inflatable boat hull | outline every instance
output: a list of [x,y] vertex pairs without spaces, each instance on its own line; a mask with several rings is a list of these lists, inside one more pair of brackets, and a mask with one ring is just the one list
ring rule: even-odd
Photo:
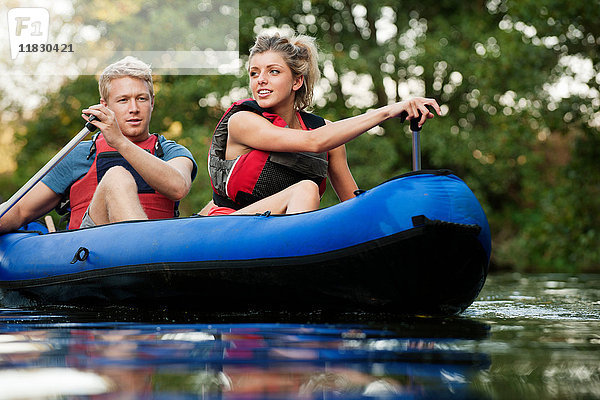
[[[0,292],[2,305],[124,305],[140,307],[168,307],[197,309],[213,312],[255,310],[309,310],[382,311],[406,314],[454,315],[469,306],[483,287],[487,274],[491,248],[489,226],[480,204],[463,181],[444,170],[400,176],[365,192],[353,199],[328,208],[302,214],[281,216],[270,215],[198,217],[120,223],[57,233],[22,231],[0,236]],[[27,229],[43,227],[30,224]]]

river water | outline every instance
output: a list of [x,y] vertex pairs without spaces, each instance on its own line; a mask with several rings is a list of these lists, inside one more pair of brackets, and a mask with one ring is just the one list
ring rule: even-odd
[[149,398],[188,399],[369,399],[377,398],[426,399],[460,398],[475,399],[600,399],[600,275],[533,275],[505,274],[490,276],[478,300],[460,316],[451,318],[403,317],[389,315],[355,314],[330,315],[323,311],[302,315],[250,313],[246,315],[211,316],[165,311],[147,315],[131,309],[83,310],[69,308],[34,310],[0,308],[0,399],[46,398],[143,399]]

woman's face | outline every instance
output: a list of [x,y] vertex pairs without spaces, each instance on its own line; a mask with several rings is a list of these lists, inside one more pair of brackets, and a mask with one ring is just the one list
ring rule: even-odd
[[295,77],[282,56],[278,53],[273,51],[267,51],[262,53],[256,54],[250,59],[249,73],[250,81],[250,86],[253,97],[262,108],[269,109],[285,107],[289,106],[293,107],[296,91],[301,87],[303,81],[302,77]]

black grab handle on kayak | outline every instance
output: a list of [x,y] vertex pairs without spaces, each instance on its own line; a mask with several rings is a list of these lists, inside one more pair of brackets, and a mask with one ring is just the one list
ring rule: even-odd
[[70,264],[74,264],[79,261],[84,261],[88,258],[89,254],[89,250],[88,249],[84,247],[80,247],[75,254]]

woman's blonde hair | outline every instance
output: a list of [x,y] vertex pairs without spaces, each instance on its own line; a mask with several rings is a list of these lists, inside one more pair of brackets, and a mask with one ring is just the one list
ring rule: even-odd
[[150,96],[153,97],[154,95],[152,75],[152,71],[149,65],[138,59],[132,56],[128,56],[106,67],[99,78],[99,90],[101,98],[108,102],[111,81],[118,78],[129,77],[140,79],[145,82],[149,90]]
[[259,54],[269,51],[274,51],[280,54],[284,59],[291,70],[294,77],[303,76],[303,84],[301,88],[296,91],[295,100],[294,104],[297,110],[302,110],[312,104],[314,86],[320,77],[320,73],[318,65],[318,50],[315,42],[315,38],[304,35],[299,35],[285,36],[279,33],[273,34],[262,34],[257,37],[254,45],[250,50],[250,60],[255,54]]

